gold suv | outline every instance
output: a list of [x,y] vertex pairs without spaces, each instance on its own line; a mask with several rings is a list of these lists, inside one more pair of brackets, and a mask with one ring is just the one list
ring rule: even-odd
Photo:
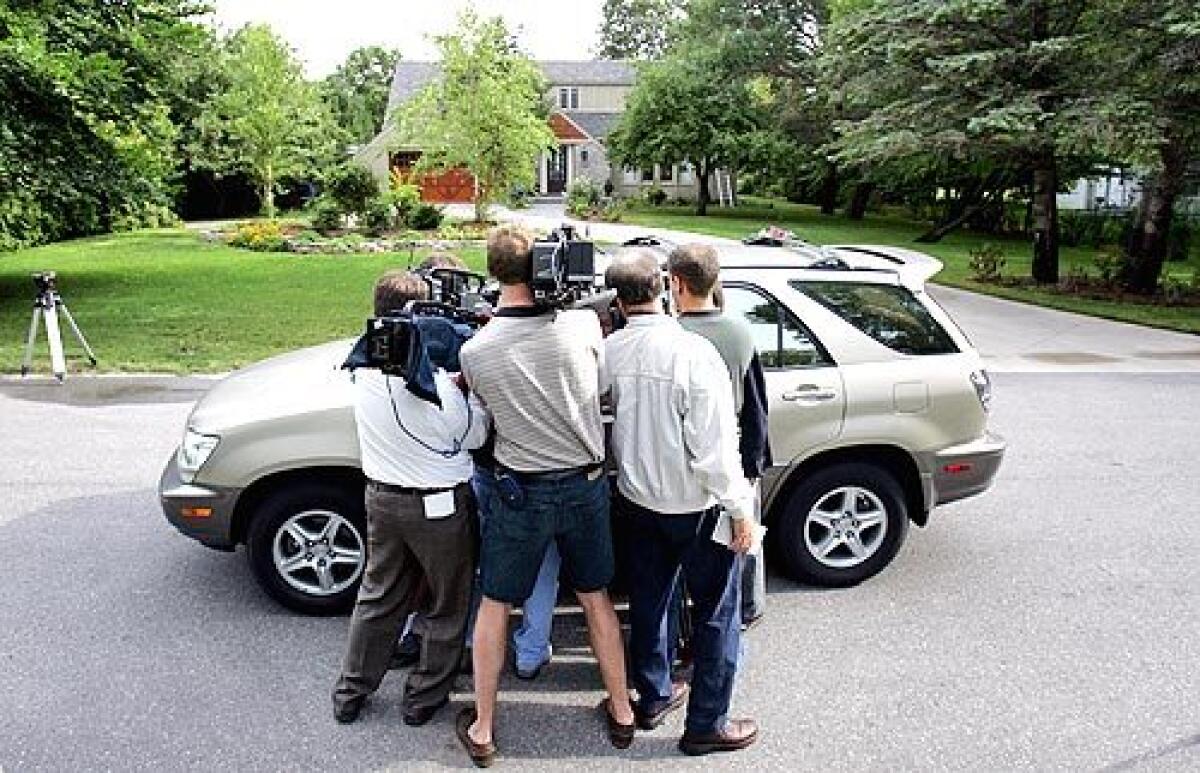
[[[778,569],[804,583],[844,587],[875,575],[891,561],[905,539],[910,521],[924,526],[933,507],[982,492],[991,484],[1003,457],[1005,442],[986,429],[992,387],[976,350],[944,311],[924,291],[924,283],[942,264],[921,253],[890,247],[793,245],[721,247],[725,309],[748,321],[766,373],[774,467],[764,479],[764,513]],[[341,341],[272,358],[230,375],[198,402],[187,422],[183,442],[163,472],[159,494],[166,516],[180,531],[213,548],[230,550],[243,543],[256,577],[271,595],[294,610],[317,613],[341,610],[352,604],[366,556],[362,485],[348,376],[338,369],[352,342]]]

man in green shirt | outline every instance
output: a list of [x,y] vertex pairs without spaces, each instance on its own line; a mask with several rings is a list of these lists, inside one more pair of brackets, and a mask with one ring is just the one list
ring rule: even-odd
[[[714,247],[702,244],[689,244],[675,248],[667,263],[673,302],[683,327],[708,339],[718,351],[728,370],[732,386],[739,429],[739,448],[743,473],[755,485],[771,462],[767,430],[767,398],[762,367],[752,341],[748,324],[740,318],[724,314],[715,301],[715,295],[719,290],[719,260]],[[744,565],[742,602],[742,624],[745,628],[757,623],[765,612],[765,564],[760,550],[757,554],[748,554]],[[761,519],[761,512],[756,508],[755,517]]]

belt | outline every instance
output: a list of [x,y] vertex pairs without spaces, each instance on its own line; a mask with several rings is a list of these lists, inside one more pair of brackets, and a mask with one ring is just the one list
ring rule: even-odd
[[604,468],[604,462],[597,462],[577,467],[556,470],[533,472],[516,471],[499,464],[495,466],[495,473],[512,475],[519,480],[534,481],[558,481],[581,475],[589,475]]
[[431,488],[406,487],[373,480],[368,480],[368,487],[381,492],[392,494],[415,496],[425,496],[450,491],[454,491],[459,486],[465,484],[460,483],[449,487]]

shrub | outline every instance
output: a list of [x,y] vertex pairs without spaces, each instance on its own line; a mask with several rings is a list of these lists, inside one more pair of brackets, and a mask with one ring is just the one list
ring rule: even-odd
[[507,205],[513,209],[523,209],[528,207],[532,196],[531,192],[527,189],[523,187],[516,187],[509,191],[507,198]]
[[1188,222],[1177,215],[1172,221],[1167,238],[1167,251],[1166,260],[1173,262],[1183,262],[1188,260],[1190,256],[1192,239],[1192,227]]
[[440,226],[444,216],[442,209],[431,204],[426,203],[422,203],[413,210],[409,218],[408,225],[416,230],[425,231],[437,229]]
[[375,236],[379,236],[394,227],[396,217],[394,208],[388,201],[386,197],[381,195],[368,202],[362,218],[362,222],[368,234]]
[[421,203],[421,196],[419,186],[409,183],[405,183],[398,175],[393,174],[391,188],[384,195],[385,200],[394,209],[397,226],[402,226],[408,223],[412,213]]
[[656,185],[648,188],[644,193],[646,201],[651,205],[657,207],[661,206],[667,202],[668,194],[661,188]]
[[286,242],[279,223],[273,220],[245,223],[239,225],[229,241],[230,245],[259,252],[281,252],[287,249]]
[[1099,279],[1105,286],[1111,286],[1115,284],[1121,275],[1124,267],[1124,259],[1118,254],[1107,251],[1103,251],[1096,254],[1093,261]]
[[610,199],[604,205],[600,213],[601,220],[608,222],[618,222],[623,218],[626,209],[625,202],[619,199]]
[[114,218],[112,226],[113,231],[130,231],[145,228],[162,228],[178,226],[181,222],[178,216],[167,206],[149,201],[138,201],[131,204]]
[[314,229],[324,235],[341,228],[343,224],[343,215],[338,205],[327,197],[320,197],[314,201],[311,207],[311,224]]
[[587,217],[590,212],[600,206],[602,195],[602,190],[594,181],[586,177],[575,178],[568,188],[566,200],[566,212],[575,217]]
[[975,281],[983,283],[997,283],[1001,281],[1003,268],[1006,264],[1006,260],[1000,248],[990,243],[985,243],[979,247],[969,252],[969,266],[972,272],[972,277]]
[[364,214],[371,201],[378,197],[380,193],[379,186],[370,171],[358,165],[348,163],[334,170],[327,181],[326,192],[337,206],[342,214]]

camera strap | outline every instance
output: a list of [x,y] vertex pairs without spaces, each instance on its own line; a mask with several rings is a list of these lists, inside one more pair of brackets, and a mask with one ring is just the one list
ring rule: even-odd
[[406,427],[401,419],[391,387],[391,376],[384,375],[385,383],[389,396],[395,420],[400,429],[412,440],[425,449],[445,459],[450,459],[462,452],[465,440],[471,429],[473,420],[473,413],[469,399],[466,400],[467,416],[467,426],[461,437],[453,441],[453,448],[449,450],[435,448],[414,434]]

